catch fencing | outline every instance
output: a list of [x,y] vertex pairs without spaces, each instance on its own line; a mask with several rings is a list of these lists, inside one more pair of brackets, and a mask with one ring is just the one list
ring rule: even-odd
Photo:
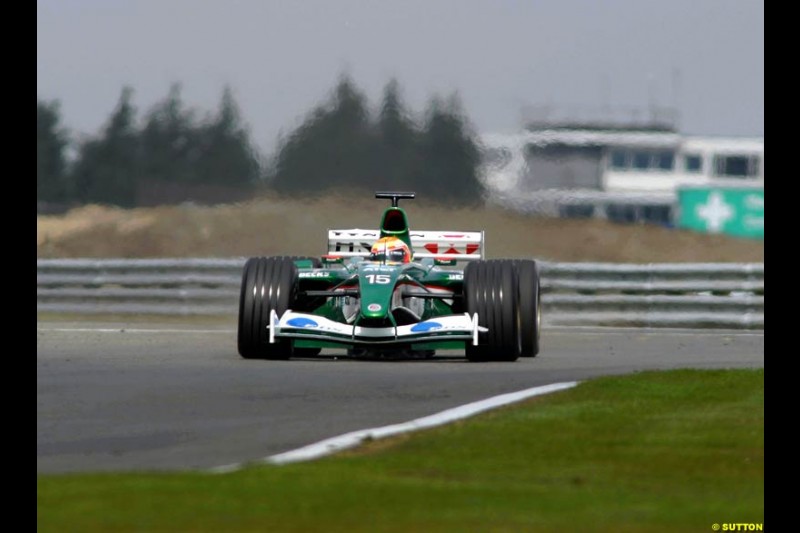
[[[764,329],[764,263],[671,263],[647,264],[582,263],[540,262],[542,318],[544,325]],[[192,258],[188,259],[53,259],[37,260],[37,310],[41,313],[70,313],[106,315],[145,314],[168,315],[237,315],[242,269],[246,258]]]

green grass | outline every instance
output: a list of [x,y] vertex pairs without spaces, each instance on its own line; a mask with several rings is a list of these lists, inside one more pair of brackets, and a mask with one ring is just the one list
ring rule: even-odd
[[369,444],[363,448],[314,462],[280,466],[259,466],[228,474],[185,473],[163,474],[144,473],[38,476],[37,509],[39,531],[258,531],[281,532],[306,531],[490,532],[549,531],[710,531],[713,523],[764,522],[764,371],[760,370],[684,370],[595,379],[577,387],[432,430]]

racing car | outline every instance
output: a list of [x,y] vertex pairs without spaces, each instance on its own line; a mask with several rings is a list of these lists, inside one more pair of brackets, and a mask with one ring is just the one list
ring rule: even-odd
[[294,356],[315,356],[326,348],[346,349],[351,354],[422,354],[430,358],[439,350],[459,350],[470,361],[515,361],[520,357],[535,357],[539,352],[541,320],[538,267],[533,259],[484,259],[484,231],[411,231],[406,213],[398,204],[401,199],[415,199],[414,192],[378,191],[375,198],[391,200],[391,206],[384,210],[378,229],[328,229],[328,253],[319,257],[278,256],[249,258],[244,265],[240,292],[237,341],[239,354],[246,359],[288,359]]

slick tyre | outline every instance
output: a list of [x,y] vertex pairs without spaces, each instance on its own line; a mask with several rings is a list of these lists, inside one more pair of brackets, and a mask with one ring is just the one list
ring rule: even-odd
[[479,335],[479,346],[473,346],[471,342],[466,342],[466,358],[471,361],[516,361],[522,352],[521,320],[520,316],[518,278],[517,270],[510,260],[474,261],[466,266],[464,273],[464,298],[466,311],[471,315],[477,312],[479,325],[488,328],[488,332]]
[[541,326],[540,290],[538,266],[534,260],[514,260],[518,276],[520,318],[522,330],[522,357],[534,357],[539,353]]
[[237,340],[239,354],[246,359],[288,359],[292,354],[291,340],[282,340],[270,345],[268,325],[271,310],[275,311],[279,317],[292,306],[296,297],[298,270],[290,257],[258,257],[248,259],[243,270],[240,295]]

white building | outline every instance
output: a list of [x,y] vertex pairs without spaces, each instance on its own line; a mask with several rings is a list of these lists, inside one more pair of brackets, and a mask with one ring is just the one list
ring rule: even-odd
[[497,201],[525,211],[541,211],[570,216],[603,216],[623,220],[651,219],[667,223],[680,186],[764,186],[764,139],[685,136],[666,127],[640,128],[585,126],[540,127],[539,128],[514,134],[490,134],[482,136],[484,151],[484,176]]
[[614,143],[606,147],[602,162],[601,189],[610,192],[643,191],[674,192],[679,186],[739,186],[748,185],[764,187],[764,138],[724,138],[687,136],[679,139],[675,145],[658,147],[646,144],[637,146],[631,143]]

